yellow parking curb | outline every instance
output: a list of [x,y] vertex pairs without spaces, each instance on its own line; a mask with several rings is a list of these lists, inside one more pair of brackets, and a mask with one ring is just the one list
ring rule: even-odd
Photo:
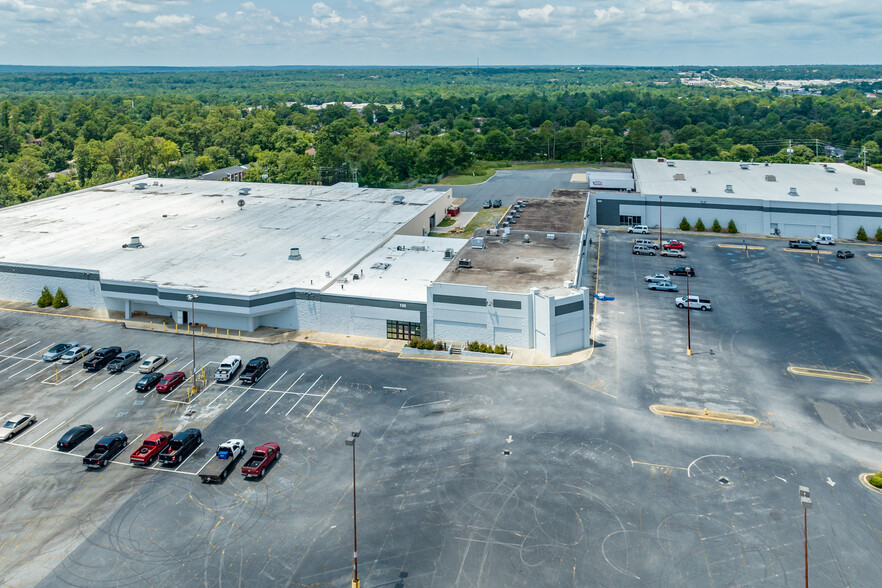
[[867,256],[869,257],[878,258],[882,258],[882,254],[870,253],[868,253]]
[[868,489],[878,494],[882,494],[882,489],[876,487],[869,483],[868,478],[876,474],[874,473],[863,473],[859,475],[859,480],[862,485]]
[[86,320],[101,322],[118,323],[123,323],[124,321],[117,319],[90,317],[79,315],[46,312],[0,307],[0,311],[48,316]]
[[749,250],[759,250],[761,251],[766,249],[762,246],[748,246],[732,244],[726,244],[718,243],[716,247],[723,248],[744,250],[745,248]]
[[815,249],[815,250],[806,249],[802,249],[784,248],[784,251],[788,252],[801,253],[808,253],[812,255],[830,255],[833,253],[830,251],[824,251]]
[[650,410],[653,414],[699,420],[704,420],[721,423],[755,427],[761,423],[754,416],[714,411],[709,411],[705,409],[700,409],[660,405],[651,405]]
[[831,379],[864,383],[870,383],[874,380],[869,375],[853,372],[841,372],[837,371],[803,367],[797,366],[788,366],[787,371],[795,375]]

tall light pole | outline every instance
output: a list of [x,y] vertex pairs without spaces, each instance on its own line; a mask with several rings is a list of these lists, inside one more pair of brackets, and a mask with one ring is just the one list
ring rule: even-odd
[[691,346],[691,305],[689,295],[689,276],[691,272],[691,267],[685,267],[686,279],[686,297],[687,305],[686,303],[687,311],[687,355],[690,356],[693,354]]
[[195,317],[195,300],[199,298],[198,294],[187,294],[187,300],[191,301],[191,311],[190,320],[192,327],[192,359],[191,384],[190,393],[196,393],[198,390],[196,379],[196,358],[195,335],[195,328],[196,324]]
[[805,560],[805,586],[808,588],[808,562],[807,539],[807,510],[811,508],[812,502],[810,498],[810,492],[808,487],[803,486],[799,486],[799,490],[800,500],[804,510],[804,538]]
[[358,577],[357,564],[357,559],[358,555],[357,548],[357,536],[356,483],[355,450],[356,438],[360,436],[361,430],[351,432],[351,437],[345,440],[345,444],[352,447],[352,477],[353,499],[353,563],[354,567],[353,574],[353,578],[351,584],[352,588],[360,588],[360,581]]
[[662,247],[662,195],[659,195],[659,250],[661,253]]

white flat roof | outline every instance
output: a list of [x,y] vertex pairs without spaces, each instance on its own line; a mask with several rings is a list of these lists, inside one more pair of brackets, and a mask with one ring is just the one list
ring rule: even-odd
[[[328,287],[326,292],[330,294],[426,302],[426,287],[440,276],[448,266],[451,260],[444,260],[445,249],[453,249],[454,255],[460,251],[469,241],[465,239],[434,237],[424,237],[396,235],[384,245],[366,257],[345,276],[349,281],[343,284],[336,283]],[[360,279],[353,279],[353,274],[358,274]]]
[[[352,184],[317,186],[168,179],[136,179],[129,182],[104,185],[79,192],[0,209],[0,260],[6,262],[98,270],[102,279],[151,283],[166,287],[246,295],[296,287],[322,289],[388,239],[445,193],[431,190],[388,190],[360,188]],[[141,238],[142,249],[123,249],[133,235]],[[300,248],[301,261],[287,260],[292,247]],[[404,205],[392,204],[395,196],[403,196]],[[134,188],[140,181],[149,185],[141,191]],[[249,195],[239,196],[241,188],[250,188]],[[236,203],[241,199],[246,203],[241,210]]]
[[[868,173],[845,164],[825,164],[836,172],[830,172],[820,163],[804,164],[752,163],[674,160],[659,162],[654,159],[634,159],[632,164],[637,182],[637,190],[645,195],[665,195],[699,197],[741,198],[792,202],[864,204],[882,205],[882,176]],[[789,196],[790,188],[796,188],[798,196]],[[674,180],[675,174],[683,174],[684,180]],[[863,180],[864,185],[854,184],[854,179]],[[732,185],[732,193],[726,191],[726,185]],[[765,176],[773,176],[775,181],[768,181]],[[675,165],[670,168],[668,161]]]

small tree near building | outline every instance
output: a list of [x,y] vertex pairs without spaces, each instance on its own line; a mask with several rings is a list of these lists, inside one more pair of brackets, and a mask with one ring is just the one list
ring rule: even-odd
[[686,217],[684,216],[681,221],[679,225],[680,230],[684,231],[688,231],[692,228]]
[[52,304],[53,308],[61,308],[69,306],[68,300],[63,290],[59,287],[56,292],[55,296],[53,297]]
[[719,219],[714,219],[712,226],[712,231],[718,233],[722,231],[722,227],[718,220]]
[[38,307],[45,308],[53,304],[53,297],[47,285],[42,290],[41,294],[37,302]]
[[882,241],[882,227],[878,227],[876,233],[875,232],[875,237],[876,241]]
[[699,217],[696,223],[695,228],[696,231],[702,232],[706,230],[706,228],[701,218]]
[[730,219],[727,229],[729,233],[733,234],[738,232],[736,224],[735,225],[734,220]]
[[863,226],[860,226],[858,230],[856,235],[856,239],[863,241],[868,241],[868,236]]

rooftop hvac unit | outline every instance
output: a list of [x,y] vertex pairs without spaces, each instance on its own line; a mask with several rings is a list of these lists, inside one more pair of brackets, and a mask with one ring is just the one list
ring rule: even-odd
[[473,268],[472,263],[470,258],[463,258],[459,260],[458,265],[459,268]]
[[412,252],[413,251],[426,251],[428,248],[424,245],[415,245],[411,247]]
[[529,243],[531,242],[529,234],[524,234],[523,237],[523,243]]
[[791,187],[788,193],[789,195],[794,197],[799,196],[796,187]]
[[673,175],[673,179],[676,181],[685,181],[685,175],[681,173],[678,173]]
[[383,270],[387,270],[390,266],[392,264],[380,262],[377,262],[371,266],[371,269]]
[[765,181],[770,182],[776,182],[776,177],[773,175],[765,175]]
[[289,253],[288,260],[301,260],[302,258],[299,248],[294,247],[296,248],[291,248]]
[[741,163],[740,166],[741,169],[745,170],[749,170],[750,166],[749,164],[745,163]]
[[448,261],[453,259],[455,255],[454,254],[454,249],[450,248],[446,248],[444,254],[444,260],[448,260]]
[[732,193],[734,192],[733,187],[732,185],[726,185],[725,192],[728,193]]
[[488,235],[493,236],[498,236],[499,230],[498,228],[489,228],[488,231]]
[[861,178],[853,178],[852,181],[854,185],[858,185],[861,186],[866,185],[865,179]]
[[670,167],[674,167],[676,166],[674,161],[667,161],[667,166]]
[[406,246],[402,245],[398,245],[396,248],[397,251],[406,251]]
[[470,244],[472,249],[485,249],[485,242],[483,237],[475,237],[470,240]]
[[239,189],[239,193],[237,193],[241,196],[244,196],[249,195],[251,189],[247,187],[244,187]]
[[663,163],[667,160],[663,157],[658,157],[656,162]]
[[352,275],[352,279],[353,281],[358,280],[360,279],[360,275],[357,273],[353,274]]
[[147,188],[148,184],[143,182],[139,182],[139,183],[134,184],[134,189],[137,190],[143,190]]
[[509,227],[509,223],[506,221],[505,220],[502,224],[502,226],[504,229],[508,229]]
[[142,245],[138,236],[134,236],[130,238],[130,243],[123,245],[123,248],[130,248],[135,249],[144,248],[143,243]]
[[404,196],[402,195],[397,195],[392,198],[392,204],[395,205],[400,205],[404,204]]
[[546,235],[546,239],[549,240],[554,240],[556,239],[556,235],[553,233],[549,233]]
[[509,241],[509,239],[508,234],[503,234],[499,241],[502,243],[508,243]]
[[834,173],[837,171],[831,166],[825,166],[825,170],[829,173]]
[[511,228],[509,227],[505,227],[503,230],[503,234],[506,236],[508,236],[511,232]]

